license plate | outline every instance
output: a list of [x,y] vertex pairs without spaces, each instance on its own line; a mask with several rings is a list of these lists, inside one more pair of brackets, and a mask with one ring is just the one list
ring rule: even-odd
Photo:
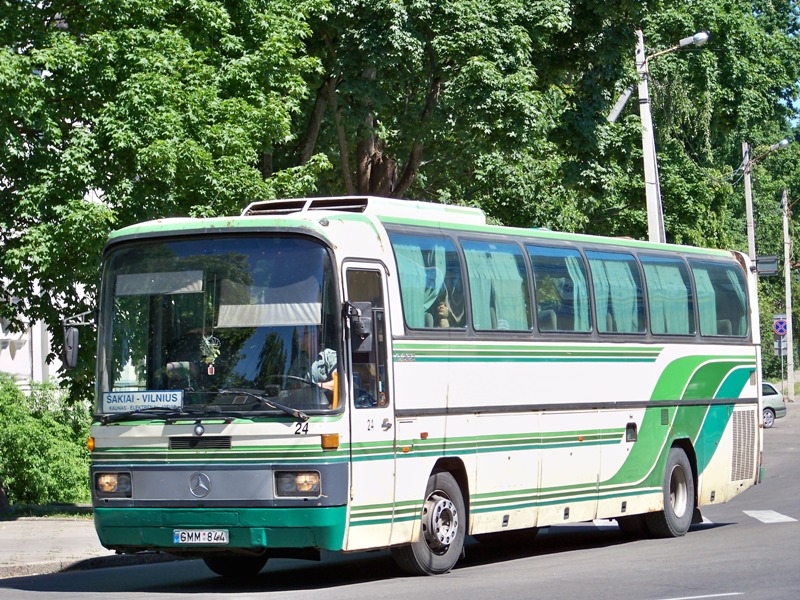
[[174,544],[227,544],[229,541],[228,530],[220,529],[201,529],[189,530],[177,529],[173,531],[173,540]]

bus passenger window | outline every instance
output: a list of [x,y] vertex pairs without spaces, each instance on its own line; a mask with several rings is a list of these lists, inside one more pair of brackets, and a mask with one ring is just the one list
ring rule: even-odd
[[748,321],[747,291],[743,273],[738,265],[720,262],[691,260],[690,264],[696,287],[701,336],[745,337],[749,334]]
[[465,305],[463,279],[460,261],[454,242],[448,238],[432,235],[412,235],[389,233],[397,262],[404,316],[407,326],[411,328],[438,328],[442,327],[461,328],[465,327]]
[[602,333],[645,333],[645,327],[643,293],[639,269],[635,259],[631,254],[587,251],[587,256],[592,275],[594,297],[597,314],[598,330]]
[[476,330],[499,330],[528,331],[531,327],[528,275],[521,250],[517,245],[509,243],[494,243],[464,240],[462,244],[466,258],[470,287],[473,323]]
[[585,263],[579,252],[575,249],[528,245],[526,248],[530,258],[533,271],[538,330],[542,332],[591,332],[591,315]]
[[644,272],[647,292],[651,333],[658,334],[690,335],[696,333],[692,287],[688,271],[684,262],[675,258],[647,256],[640,257]]

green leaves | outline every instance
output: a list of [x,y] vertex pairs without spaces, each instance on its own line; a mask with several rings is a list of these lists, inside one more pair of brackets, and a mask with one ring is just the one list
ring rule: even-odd
[[[793,1],[693,0],[686,2],[574,0],[89,0],[75,4],[14,1],[7,5],[0,28],[0,272],[5,281],[3,294],[23,298],[26,318],[45,318],[54,332],[64,316],[92,309],[102,247],[110,228],[164,216],[238,214],[248,202],[278,196],[372,193],[482,206],[495,222],[645,238],[647,229],[639,116],[635,94],[615,124],[604,119],[622,90],[635,82],[635,29],[643,29],[648,55],[702,29],[711,32],[708,45],[665,54],[650,62],[650,91],[668,241],[744,249],[743,192],[733,173],[741,161],[741,141],[765,147],[792,133],[800,65],[797,7]],[[772,207],[781,187],[798,187],[798,162],[791,147],[753,172],[759,250],[777,254],[781,241],[774,234]],[[91,380],[89,343],[74,379],[79,388]],[[0,314],[16,312],[0,299]]]

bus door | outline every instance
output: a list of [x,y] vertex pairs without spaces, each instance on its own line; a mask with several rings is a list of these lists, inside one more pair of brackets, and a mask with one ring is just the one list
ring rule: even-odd
[[385,272],[382,266],[372,263],[356,264],[345,264],[348,367],[349,377],[349,407],[351,438],[351,506],[347,550],[388,545],[391,534],[395,486],[395,425],[391,381],[391,352],[387,319],[385,284]]

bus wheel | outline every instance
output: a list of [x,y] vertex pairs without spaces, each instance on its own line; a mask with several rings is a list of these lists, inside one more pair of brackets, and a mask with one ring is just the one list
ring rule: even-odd
[[257,575],[268,561],[267,553],[256,555],[223,554],[204,557],[203,560],[209,569],[220,576],[232,578],[242,578],[251,577]]
[[688,530],[692,522],[695,506],[695,491],[691,465],[684,451],[676,446],[669,450],[663,483],[663,490],[664,510],[647,514],[647,525],[653,535],[657,537],[676,537],[683,536]]
[[433,575],[445,573],[451,570],[462,554],[466,527],[466,512],[461,490],[450,472],[433,472],[429,479],[426,491],[426,497],[422,509],[420,539],[407,545],[392,548],[393,557],[400,568],[408,573]]

